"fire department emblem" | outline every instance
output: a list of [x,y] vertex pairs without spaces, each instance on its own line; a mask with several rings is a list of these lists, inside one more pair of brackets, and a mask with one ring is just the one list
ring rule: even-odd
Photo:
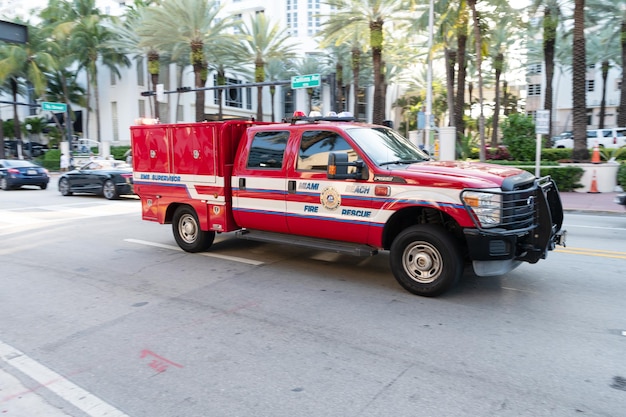
[[320,195],[320,201],[323,207],[330,211],[337,209],[341,204],[341,197],[338,191],[332,187],[327,187],[323,189]]

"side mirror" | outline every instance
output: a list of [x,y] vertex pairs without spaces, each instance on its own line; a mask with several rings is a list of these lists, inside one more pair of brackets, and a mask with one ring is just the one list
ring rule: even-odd
[[[363,161],[359,161],[349,162],[348,154],[344,152],[331,152],[328,157],[327,178],[332,179],[367,179],[368,175],[367,168]],[[356,167],[355,172],[349,173],[348,171],[348,167]]]

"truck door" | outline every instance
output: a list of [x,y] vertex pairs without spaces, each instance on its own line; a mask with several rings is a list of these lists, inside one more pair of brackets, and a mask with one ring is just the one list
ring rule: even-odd
[[239,160],[235,169],[232,182],[233,196],[233,214],[238,225],[245,228],[284,233],[288,231],[285,217],[286,171],[287,159],[285,155],[290,134],[288,130],[265,130],[254,133],[246,160]]
[[372,206],[373,185],[366,180],[329,180],[326,173],[329,152],[348,152],[349,161],[355,161],[361,158],[345,138],[338,132],[318,128],[314,130],[303,130],[299,138],[298,154],[294,165],[288,170],[286,203],[287,207],[287,222],[290,233],[300,235],[336,240],[350,241],[363,243],[367,239],[371,220],[374,216]]

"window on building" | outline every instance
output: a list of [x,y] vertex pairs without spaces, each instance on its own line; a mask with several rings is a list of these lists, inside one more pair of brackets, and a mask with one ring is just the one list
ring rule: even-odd
[[119,126],[118,109],[117,102],[111,102],[111,107],[112,125],[111,125],[113,137],[113,141],[119,141]]
[[532,118],[534,121],[536,118],[536,111],[532,110],[534,111],[527,111],[527,113],[526,114]]
[[116,75],[114,70],[112,69],[109,70],[110,74],[110,84],[111,86],[115,86],[117,82],[117,75]]
[[177,107],[177,111],[176,118],[178,122],[180,122],[184,121],[184,106],[182,105],[178,105]]
[[528,86],[527,95],[530,96],[540,96],[541,94],[541,84],[529,84]]
[[282,168],[283,162],[283,158],[287,142],[289,138],[289,131],[269,131],[267,132],[260,132],[256,133],[252,141],[247,166],[249,168]]
[[295,110],[295,106],[294,102],[295,96],[295,91],[290,88],[286,87],[282,89],[283,93],[283,117],[292,115]]
[[251,110],[252,108],[252,88],[248,87],[246,89],[245,87],[246,99],[246,108],[247,110]]
[[617,91],[621,90],[622,85],[622,81],[623,80],[620,79],[616,80],[616,89]]
[[542,73],[542,71],[543,67],[541,63],[537,63],[533,64],[530,64],[528,67],[528,74],[531,75],[537,75]]
[[355,117],[358,119],[367,120],[367,114],[366,109],[367,111],[366,100],[366,89],[360,87],[356,99],[356,113]]
[[138,103],[138,109],[139,117],[145,117],[146,115],[146,104],[145,100],[139,100]]
[[586,91],[589,92],[593,92],[595,89],[595,80],[586,80],[585,83]]

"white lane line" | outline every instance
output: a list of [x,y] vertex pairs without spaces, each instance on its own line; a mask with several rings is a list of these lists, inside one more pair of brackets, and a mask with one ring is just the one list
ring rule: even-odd
[[[199,252],[198,255],[209,257],[222,259],[236,262],[243,263],[256,266],[265,264],[263,263],[265,262],[252,260],[244,258],[217,254],[213,253]],[[184,251],[176,246],[163,244],[141,240],[133,239],[123,239],[127,242],[156,247],[177,251]]]
[[129,417],[128,415],[96,396],[74,384],[62,376],[36,361],[17,349],[0,341],[0,357],[4,362],[32,378],[63,399],[86,413],[92,417]]
[[593,226],[584,225],[570,224],[565,224],[564,222],[564,228],[571,227],[592,229],[605,230],[626,231],[626,228],[613,227]]

